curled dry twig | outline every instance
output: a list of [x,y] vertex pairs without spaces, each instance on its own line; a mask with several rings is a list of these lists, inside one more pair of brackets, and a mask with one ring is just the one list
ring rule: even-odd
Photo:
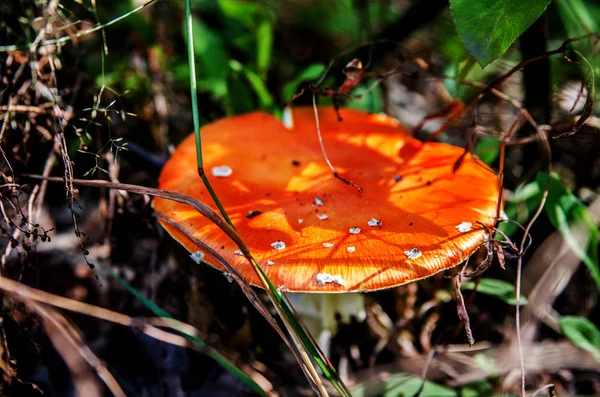
[[559,47],[554,50],[549,51],[532,58],[524,60],[512,68],[506,73],[502,75],[487,85],[483,90],[461,109],[456,112],[451,114],[450,118],[426,139],[431,140],[436,138],[476,105],[481,99],[491,92],[517,72],[529,64],[548,57],[560,54],[565,54],[571,43],[593,37],[600,38],[600,33],[592,33],[581,36],[565,40]]
[[[582,113],[570,131],[563,133],[555,137],[555,139],[573,135],[581,129],[592,113],[594,104],[595,88],[595,72],[593,67],[589,61],[577,50],[573,50],[576,55],[582,60],[588,70],[587,89],[587,94]],[[575,107],[577,102],[579,99],[579,94],[577,100],[572,107]]]

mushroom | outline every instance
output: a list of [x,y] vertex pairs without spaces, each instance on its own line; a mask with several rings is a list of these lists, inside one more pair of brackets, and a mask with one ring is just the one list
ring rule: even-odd
[[[316,132],[313,108],[293,108],[289,129],[268,113],[258,112],[223,119],[202,128],[204,166],[231,169],[229,175],[212,179],[213,187],[236,228],[275,286],[289,292],[324,293],[366,292],[397,286],[427,277],[460,264],[484,243],[487,234],[485,228],[495,226],[498,201],[498,179],[491,170],[469,154],[455,173],[454,165],[464,152],[462,148],[434,142],[424,143],[409,136],[398,121],[386,116],[343,109],[343,122],[339,121],[333,108],[319,108],[319,117],[323,139],[329,158],[339,171],[362,188],[362,194],[335,178],[324,160]],[[171,218],[190,234],[202,240],[229,261],[251,285],[261,284],[247,260],[235,254],[237,247],[212,223],[185,204],[155,198],[154,210]],[[159,188],[185,194],[212,204],[210,197],[197,173],[194,135],[182,142],[165,166],[159,179]],[[161,221],[164,228],[193,254],[199,248],[175,226]],[[206,261],[221,271],[220,265],[207,256]],[[253,211],[261,214],[251,217],[246,216]]]

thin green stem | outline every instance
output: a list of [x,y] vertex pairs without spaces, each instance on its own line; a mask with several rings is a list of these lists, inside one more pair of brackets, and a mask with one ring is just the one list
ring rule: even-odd
[[[221,214],[227,223],[236,231],[235,227],[229,217],[215,192],[210,183],[204,171],[203,165],[199,165],[198,172],[206,187],[218,208]],[[199,148],[201,144],[199,140],[199,134],[197,134],[197,148]],[[200,162],[200,157],[199,160]]]
[[189,64],[190,80],[191,101],[194,130],[196,145],[196,149],[198,173],[223,217],[230,226],[235,229],[235,228],[209,181],[204,170],[203,166],[202,147],[200,129],[200,124],[198,110],[196,70],[194,51],[194,42],[191,4],[191,0],[186,0],[186,20],[187,40],[188,60]]

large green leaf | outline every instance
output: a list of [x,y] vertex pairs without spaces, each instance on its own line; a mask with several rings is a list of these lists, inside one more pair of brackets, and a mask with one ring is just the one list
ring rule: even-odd
[[562,332],[574,345],[593,354],[596,360],[600,361],[600,332],[594,323],[585,318],[576,316],[564,316],[559,319],[559,324]]
[[[561,234],[569,246],[578,256],[581,260],[588,268],[599,289],[600,289],[600,270],[598,266],[598,244],[599,232],[598,227],[589,214],[585,205],[574,196],[569,189],[563,186],[556,174],[550,175],[549,191],[545,208],[547,214],[549,219],[553,225]],[[543,172],[538,174],[536,181],[541,190],[545,189],[548,179],[548,174]],[[587,246],[582,246],[582,238],[587,239]],[[573,232],[577,230],[577,234]]]
[[536,21],[545,10],[551,0],[451,0],[450,4],[457,31],[467,49],[478,61],[482,67],[487,65],[503,54],[518,37],[530,26]]

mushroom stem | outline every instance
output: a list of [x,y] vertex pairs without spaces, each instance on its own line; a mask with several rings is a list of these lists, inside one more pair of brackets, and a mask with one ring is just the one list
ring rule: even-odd
[[326,356],[330,357],[330,348],[332,336],[336,334],[339,323],[349,323],[352,317],[362,320],[366,318],[365,301],[363,294],[359,293],[329,294],[325,293],[287,293],[286,296],[293,305],[297,313],[301,315],[303,321],[312,335],[314,336],[319,346]]

